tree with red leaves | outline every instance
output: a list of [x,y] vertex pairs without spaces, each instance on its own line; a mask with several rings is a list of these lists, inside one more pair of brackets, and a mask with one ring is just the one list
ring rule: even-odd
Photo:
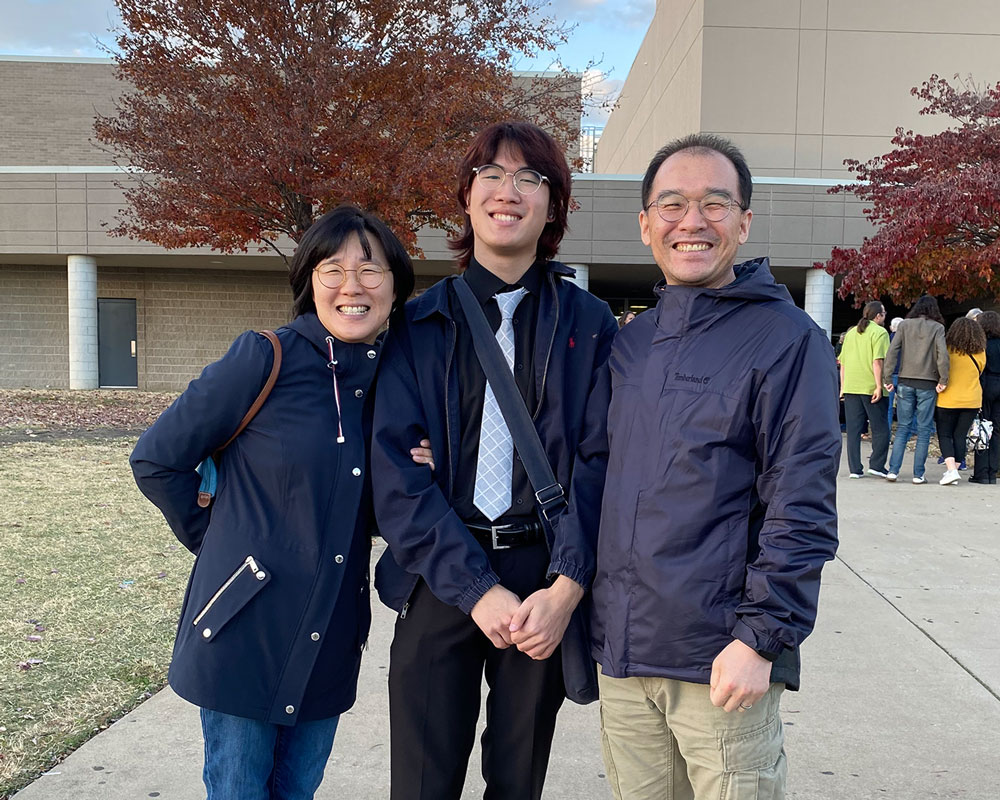
[[971,78],[956,78],[954,84],[935,75],[910,92],[926,102],[921,115],[945,115],[959,124],[928,137],[898,128],[892,142],[896,149],[863,163],[851,159],[844,162],[859,182],[832,188],[831,193],[850,192],[872,205],[863,212],[878,229],[856,249],[835,248],[825,267],[830,274],[842,276],[840,296],[854,295],[859,302],[885,295],[904,305],[926,292],[959,300],[984,297],[1000,298],[1000,85],[979,88]]
[[320,213],[348,200],[380,215],[412,251],[416,251],[416,231],[423,225],[449,229],[455,215],[453,192],[455,163],[479,129],[504,118],[530,118],[569,147],[578,135],[581,106],[579,76],[568,72],[519,77],[511,70],[518,58],[549,50],[565,40],[568,28],[540,15],[540,0],[133,0],[116,0],[124,24],[116,33],[117,51],[109,51],[127,88],[117,100],[115,114],[97,119],[96,138],[118,163],[136,171],[122,186],[128,204],[110,233],[147,240],[165,247],[206,246],[226,253],[270,248],[287,258],[280,237],[297,241]]

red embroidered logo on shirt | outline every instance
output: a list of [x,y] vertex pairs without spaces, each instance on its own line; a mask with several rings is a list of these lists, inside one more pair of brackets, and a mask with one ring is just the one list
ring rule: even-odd
[[575,341],[573,337],[570,337],[568,344],[570,349],[575,348]]

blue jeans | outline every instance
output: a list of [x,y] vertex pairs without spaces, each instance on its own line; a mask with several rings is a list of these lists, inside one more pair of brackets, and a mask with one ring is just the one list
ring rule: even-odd
[[914,477],[923,477],[931,433],[933,429],[933,420],[936,403],[936,389],[919,389],[901,384],[896,389],[896,410],[898,425],[891,452],[889,467],[889,473],[899,474],[901,468],[907,443],[915,428],[917,437],[913,468]]
[[201,708],[201,720],[204,737],[205,761],[203,778],[207,791],[207,800],[311,800],[322,780],[325,767],[330,755],[339,717],[299,723],[293,726],[281,726]]

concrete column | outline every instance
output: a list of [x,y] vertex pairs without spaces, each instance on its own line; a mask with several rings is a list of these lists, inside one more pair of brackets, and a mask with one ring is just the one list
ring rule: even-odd
[[804,310],[810,315],[817,324],[825,330],[829,337],[832,333],[832,325],[834,290],[834,277],[822,269],[808,268],[806,278]]
[[96,389],[99,385],[98,360],[97,277],[96,259],[90,256],[70,255],[67,260],[68,310],[69,335],[68,342],[70,389]]
[[575,269],[576,273],[575,277],[570,279],[571,280],[583,289],[589,291],[589,266],[584,264],[579,264],[575,263],[566,265]]

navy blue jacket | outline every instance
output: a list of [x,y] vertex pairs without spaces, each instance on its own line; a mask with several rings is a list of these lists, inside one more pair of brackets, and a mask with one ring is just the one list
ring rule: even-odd
[[834,556],[837,544],[835,489],[841,445],[838,417],[838,379],[833,350],[824,332],[792,302],[787,290],[773,281],[765,258],[736,267],[736,281],[718,290],[660,285],[658,305],[621,330],[611,354],[612,400],[609,416],[610,457],[604,499],[594,593],[593,656],[612,677],[655,676],[708,684],[713,659],[736,637],[756,650],[779,654],[770,679],[798,687],[798,647],[814,625],[822,565]]
[[377,345],[334,343],[345,442],[337,444],[337,414],[324,325],[310,312],[277,331],[284,356],[276,386],[252,422],[222,454],[216,498],[210,510],[195,505],[199,480],[194,468],[233,433],[269,375],[273,358],[271,343],[254,331],[241,335],[222,359],[210,365],[141,437],[130,459],[139,488],[163,513],[180,542],[197,555],[185,597],[169,674],[170,684],[178,694],[201,707],[281,725],[333,716],[353,706],[361,654],[371,621],[368,583],[370,539],[374,524],[366,458],[373,404],[368,400],[378,359]]
[[[499,581],[486,553],[452,508],[459,451],[459,384],[454,358],[457,333],[448,285],[452,275],[406,305],[406,323],[389,331],[380,373],[372,451],[372,468],[376,475],[375,503],[380,532],[390,546],[376,567],[376,587],[383,602],[401,612],[420,576],[439,599],[468,613],[485,592]],[[538,309],[534,363],[538,407],[530,410],[556,477],[566,491],[568,505],[550,541],[549,575],[562,574],[589,588],[593,579],[601,494],[607,460],[606,417],[610,390],[606,363],[617,327],[606,303],[561,277],[573,271],[558,262],[549,262]],[[408,450],[423,437],[430,438],[437,468],[433,471],[412,461]]]

